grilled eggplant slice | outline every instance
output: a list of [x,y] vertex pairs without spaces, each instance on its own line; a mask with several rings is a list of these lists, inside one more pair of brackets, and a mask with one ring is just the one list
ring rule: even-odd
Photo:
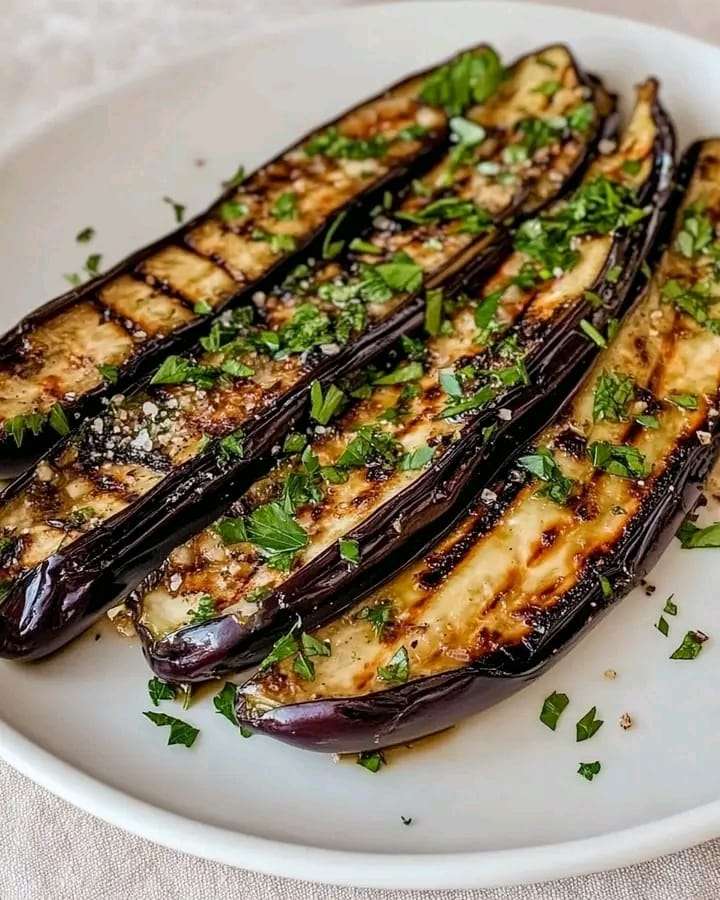
[[[364,365],[423,319],[422,287],[457,286],[493,265],[507,242],[498,221],[535,212],[571,184],[601,133],[599,126],[613,104],[601,88],[584,85],[567,50],[558,46],[524,58],[512,67],[495,94],[452,125],[461,140],[392,215],[378,216],[374,230],[352,245],[354,252],[336,261],[302,265],[273,292],[256,297],[260,321],[251,321],[248,308],[223,317],[201,341],[202,350],[193,355],[168,357],[144,389],[112,399],[105,411],[63,442],[9,487],[0,502],[0,528],[15,547],[0,575],[11,583],[0,611],[0,654],[21,659],[45,654],[70,639],[156,567],[173,547],[211,522],[256,475],[263,458],[302,413],[312,381],[324,384]],[[562,86],[550,99],[535,89],[547,77],[548,63],[555,65]]]
[[[257,662],[282,630],[300,614],[306,629],[330,620],[389,573],[389,562],[414,535],[454,507],[472,478],[490,478],[499,461],[537,428],[538,409],[576,377],[598,347],[577,330],[584,319],[603,332],[608,319],[622,311],[637,271],[654,236],[670,194],[674,149],[673,129],[657,100],[657,83],[642,84],[631,123],[617,150],[596,160],[576,194],[514,231],[517,249],[473,294],[450,302],[443,322],[443,297],[434,293],[427,319],[433,337],[410,345],[415,358],[400,358],[393,371],[375,374],[358,392],[362,397],[332,429],[324,428],[306,449],[301,434],[289,441],[297,451],[231,507],[224,518],[176,549],[133,600],[137,627],[152,669],[166,680],[186,682],[214,676]],[[256,528],[265,517],[284,533],[281,541]],[[537,237],[542,230],[553,235],[552,259]],[[561,260],[561,245],[569,249],[573,234],[574,258]],[[644,216],[632,227],[616,227],[638,215]],[[564,273],[540,272],[563,263]]]
[[299,625],[275,645],[260,673],[240,689],[237,709],[241,724],[309,749],[338,752],[367,750],[415,738],[451,724],[500,700],[539,675],[642,576],[673,535],[680,514],[691,505],[718,449],[718,391],[720,387],[720,228],[720,140],[714,139],[693,147],[685,159],[683,181],[691,180],[669,247],[648,287],[575,396],[556,419],[517,458],[490,495],[485,495],[423,556],[340,619],[307,635]]
[[[123,388],[172,348],[186,344],[206,326],[207,317],[275,283],[302,249],[317,248],[335,215],[346,212],[345,226],[359,220],[387,191],[404,184],[410,175],[422,173],[447,144],[447,114],[429,88],[448,67],[438,67],[404,80],[310,134],[243,180],[238,175],[209,209],[164,238],[132,254],[104,275],[43,305],[0,339],[0,478],[18,473],[37,457],[43,446],[82,414],[98,406],[99,399]],[[452,70],[479,71],[476,97],[492,90],[503,70],[492,48],[481,46],[458,56],[448,64]]]

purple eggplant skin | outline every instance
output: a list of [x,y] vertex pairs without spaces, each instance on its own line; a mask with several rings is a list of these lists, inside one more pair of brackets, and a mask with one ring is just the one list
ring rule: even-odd
[[[712,442],[702,446],[693,439],[677,448],[670,463],[632,525],[615,548],[608,566],[587,572],[558,606],[539,619],[531,640],[512,648],[506,648],[480,663],[423,678],[359,698],[318,700],[278,707],[263,714],[259,719],[248,710],[239,693],[236,715],[241,725],[301,748],[330,753],[362,752],[408,742],[454,725],[463,718],[482,712],[531,683],[567,653],[601,617],[633,589],[656,562],[672,539],[682,518],[694,507],[700,495],[702,484],[720,449],[720,434],[714,419]],[[604,596],[598,577],[601,573],[613,583],[612,597]]]
[[[361,752],[404,743],[446,728],[471,715],[480,713],[531,683],[573,647],[601,617],[627,595],[652,568],[672,540],[682,519],[696,508],[702,497],[702,485],[720,451],[720,426],[716,417],[709,417],[701,427],[710,436],[708,443],[698,443],[695,431],[676,443],[665,469],[614,546],[603,556],[592,558],[581,578],[557,603],[534,616],[532,633],[519,644],[505,646],[471,664],[359,697],[320,699],[271,708],[259,716],[239,691],[236,708],[237,719],[242,726],[302,748],[331,753]],[[500,501],[485,509],[465,541],[489,530],[528,481],[527,477],[512,481],[508,479],[493,485]],[[695,168],[703,142],[696,143],[686,153],[678,169],[676,202],[677,206]],[[438,534],[421,536],[407,556],[409,562],[427,553],[438,542]],[[669,217],[658,247],[671,239],[673,217]],[[443,535],[450,534],[462,518],[462,513],[444,529]],[[611,593],[604,591],[600,576],[612,585]]]
[[[257,416],[244,427],[244,458],[225,461],[206,451],[173,471],[139,500],[30,570],[13,584],[0,607],[0,657],[23,660],[37,659],[61,648],[129,594],[136,585],[158,567],[173,548],[208,525],[269,466],[270,451],[304,416],[311,381],[317,380],[324,386],[363,368],[389,348],[401,336],[421,327],[424,316],[424,290],[441,282],[447,293],[468,288],[499,263],[509,248],[509,234],[501,225],[496,238],[476,247],[473,259],[466,253],[423,286],[423,295],[416,294],[384,320],[331,357],[327,357],[272,407]],[[577,183],[601,139],[615,135],[617,124],[613,97],[608,97],[609,112],[562,187],[568,190]],[[0,503],[6,502],[26,484],[33,471],[25,471],[0,496]],[[51,452],[63,452],[63,440]],[[538,214],[537,206],[523,215]],[[598,84],[588,77],[587,84]]]
[[[653,203],[653,213],[644,220],[639,231],[617,235],[606,266],[592,290],[604,299],[604,305],[594,310],[586,301],[543,325],[535,350],[526,361],[531,387],[519,387],[501,397],[468,422],[461,438],[420,479],[372,514],[362,525],[346,536],[363,547],[361,563],[352,569],[340,556],[337,542],[327,548],[261,602],[253,618],[243,624],[230,614],[196,625],[187,626],[156,641],[137,621],[145,655],[155,675],[172,682],[202,681],[256,664],[296,617],[301,616],[305,629],[313,629],[336,617],[408,562],[407,545],[467,500],[469,486],[489,481],[520,443],[524,443],[568,395],[597,352],[597,346],[583,337],[577,326],[584,317],[602,331],[610,317],[621,316],[635,295],[637,271],[659,235],[672,197],[675,145],[675,131],[667,113],[656,99],[652,113],[659,129],[653,151],[655,167],[640,198],[640,205]],[[621,279],[610,282],[604,276],[622,263]],[[498,406],[512,409],[510,421],[497,419]],[[483,430],[494,423],[497,429],[489,440],[483,439]],[[403,529],[399,534],[391,525],[401,516]]]
[[[63,408],[70,423],[78,422],[100,409],[102,398],[124,391],[150,370],[165,356],[188,347],[209,329],[211,322],[225,309],[249,302],[254,293],[268,290],[281,281],[305,257],[318,255],[330,224],[337,222],[335,237],[340,240],[353,235],[387,191],[395,193],[405,190],[411,179],[426,172],[447,150],[447,129],[429,134],[426,145],[410,163],[398,165],[364,192],[333,212],[323,224],[298,244],[296,250],[275,262],[261,278],[247,284],[216,308],[212,317],[201,317],[177,329],[167,336],[147,342],[144,351],[133,356],[120,367],[117,380],[111,384],[102,384],[70,401],[63,401]],[[98,290],[118,276],[132,272],[146,257],[173,243],[183,246],[183,236],[211,213],[218,204],[231,197],[235,189],[231,185],[208,208],[167,235],[134,252],[101,275],[49,301],[25,316],[12,328],[0,336],[0,363],[12,356],[26,333],[53,315],[82,301],[91,299]],[[46,425],[37,435],[26,434],[20,447],[5,433],[0,434],[0,479],[14,478],[39,459],[46,449],[58,441],[58,434]],[[280,152],[263,167],[270,166],[293,148],[348,114],[357,106],[362,106],[425,73],[419,72],[402,79],[378,94],[350,107],[332,120],[316,127]],[[438,66],[431,66],[425,71],[430,72]]]

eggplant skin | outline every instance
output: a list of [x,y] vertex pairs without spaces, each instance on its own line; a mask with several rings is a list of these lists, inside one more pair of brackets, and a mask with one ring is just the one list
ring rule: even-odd
[[[230,186],[207,209],[166,236],[138,250],[100,276],[53,299],[33,311],[0,338],[0,395],[7,370],[7,400],[17,400],[12,394],[20,390],[12,369],[23,371],[33,367],[45,353],[63,354],[64,360],[50,359],[61,378],[80,365],[84,382],[82,389],[71,383],[65,394],[56,398],[71,424],[100,408],[101,399],[124,390],[154,366],[163,356],[186,348],[208,328],[208,317],[193,311],[192,296],[161,282],[156,297],[167,305],[173,324],[153,334],[112,304],[100,303],[98,297],[122,284],[134,285],[134,289],[151,292],[160,277],[143,273],[142,266],[166,251],[180,252],[214,270],[217,281],[223,280],[211,302],[213,315],[249,300],[257,291],[265,291],[283,279],[305,254],[317,255],[330,224],[338,220],[337,239],[350,234],[386,193],[404,189],[412,177],[423,174],[447,148],[447,122],[427,130],[414,153],[390,162],[385,173],[362,186],[348,201],[330,208],[319,225],[300,235],[292,252],[285,252],[265,267],[258,277],[250,279],[236,277],[213,257],[199,254],[188,238],[236,194],[237,186]],[[281,183],[275,171],[285,164],[284,156],[305,144],[310,137],[332,127],[356,111],[410,84],[437,69],[442,63],[407,77],[313,130],[244,179],[255,190],[273,193]],[[49,445],[58,441],[58,433],[46,423],[36,434],[26,430],[19,447],[7,431],[0,432],[0,478],[16,477],[37,459]],[[94,362],[117,364],[117,379],[108,384],[87,361],[97,356],[87,339],[90,332],[106,329],[105,342],[115,344],[110,357],[99,356]],[[48,341],[41,330],[65,315],[69,320],[60,330],[78,328],[73,339],[71,332],[61,338],[67,347],[53,346],[60,341],[50,333]],[[43,408],[27,407],[26,412],[49,413],[51,400]],[[0,427],[12,416],[1,415]],[[38,346],[28,344],[36,334]],[[319,187],[317,192],[330,190],[327,185]],[[487,44],[469,49],[478,52]]]
[[[156,640],[143,624],[138,596],[133,600],[136,624],[149,665],[160,678],[175,682],[198,681],[235,671],[257,663],[296,615],[302,618],[304,629],[315,628],[335,617],[407,563],[407,545],[459,506],[471,483],[476,490],[479,478],[487,481],[520,443],[528,438],[573,388],[598,349],[577,330],[580,319],[600,314],[593,322],[602,331],[609,317],[623,313],[638,271],[663,224],[666,207],[671,198],[675,139],[673,126],[657,97],[657,83],[646,85],[652,92],[652,117],[656,136],[652,150],[653,166],[639,198],[639,205],[653,203],[653,214],[644,220],[641,230],[618,235],[593,291],[603,296],[606,304],[595,313],[587,301],[572,304],[555,319],[550,319],[526,364],[532,387],[501,398],[489,410],[471,419],[448,451],[423,476],[373,512],[350,536],[362,547],[361,563],[352,569],[341,559],[336,542],[313,558],[258,604],[258,611],[246,622],[230,613],[201,624],[187,626]],[[608,282],[603,274],[622,262],[623,270],[620,280]],[[510,421],[497,420],[497,407],[512,409]],[[484,428],[494,424],[497,428],[491,440],[483,439]],[[401,518],[403,525],[400,533],[392,525]]]
[[720,446],[717,428],[709,445],[687,445],[679,449],[634,528],[627,533],[606,575],[613,575],[613,598],[605,598],[595,571],[589,572],[566,598],[568,607],[579,611],[558,623],[538,654],[502,650],[495,659],[440,673],[362,697],[321,699],[269,709],[259,717],[243,693],[239,693],[236,713],[240,725],[304,749],[330,753],[355,753],[405,743],[442,730],[483,711],[514,694],[541,675],[573,648],[594,624],[641,581],[668,546],[684,516],[693,509]]
[[[365,366],[394,343],[398,337],[422,325],[425,301],[418,292],[408,294],[334,355],[324,355],[320,363],[301,367],[297,381],[254,413],[230,426],[222,419],[225,435],[241,425],[244,438],[243,459],[223,460],[211,449],[196,452],[188,461],[157,473],[160,479],[106,519],[50,552],[41,549],[43,560],[34,560],[29,568],[2,576],[13,580],[0,608],[0,656],[16,659],[32,659],[48,654],[69,641],[125,596],[180,543],[209,524],[267,467],[270,451],[304,414],[311,380],[318,380],[323,386]],[[448,291],[458,290],[498,263],[506,251],[508,239],[505,228],[498,226],[477,236],[454,232],[446,257],[441,253],[432,254],[425,288],[442,285]],[[581,141],[574,131],[569,142],[575,146],[565,181],[556,182],[546,177],[541,190],[537,183],[530,190],[513,188],[511,200],[501,214],[522,217],[538,211],[574,183],[595,148],[614,103],[598,85],[593,89],[597,102],[591,130]],[[20,498],[35,530],[38,523],[47,530],[47,514],[42,513],[47,496],[35,475],[40,468],[60,458],[71,447],[72,433],[42,460],[35,471],[26,472],[7,488],[2,497],[2,505]],[[80,478],[97,485],[106,474],[97,463],[80,459]],[[587,86],[586,78],[578,70],[576,87]],[[30,487],[41,500],[39,507],[30,501]],[[449,229],[454,223],[443,221],[432,227]],[[202,407],[209,406],[212,389],[208,389]],[[138,389],[127,401],[146,396]],[[392,242],[396,232],[380,229]],[[406,202],[419,204],[421,198],[411,197]],[[151,395],[160,404],[162,392]],[[468,240],[455,252],[461,238]],[[84,434],[95,423],[85,423]],[[244,398],[242,383],[236,390]]]
[[[374,660],[387,658],[392,651],[366,642],[353,615],[314,634],[316,641],[338,637],[342,658],[354,648],[369,647],[352,672],[324,657],[317,681],[300,682],[285,662],[253,677],[238,690],[236,711],[240,724],[297,746],[324,752],[358,752],[405,742],[442,729],[499,702],[543,673],[570,648],[651,569],[672,538],[682,517],[696,507],[704,480],[720,448],[718,336],[662,290],[670,281],[687,278],[692,285],[707,268],[709,257],[697,250],[689,252],[674,241],[686,221],[678,214],[674,229],[662,236],[672,244],[615,339],[576,394],[546,429],[516,455],[494,488],[497,502],[475,502],[470,513],[450,524],[441,542],[429,535],[415,547],[415,558],[425,555],[394,582],[384,583],[374,596],[401,597],[405,591],[410,633],[422,641],[423,614],[436,634],[423,649],[426,672],[410,669],[410,681],[384,689],[373,681]],[[680,166],[679,185],[688,191],[682,214],[698,215],[695,203],[707,201],[702,192],[711,181],[710,217],[720,206],[720,139],[692,146]],[[562,474],[585,473],[570,507],[536,495],[539,482],[518,467],[518,459],[539,447],[553,447],[563,461]],[[629,436],[636,449],[650,453],[651,466],[630,477],[601,473],[585,454],[588,439],[579,422],[593,435]],[[642,392],[627,400],[661,416],[656,429],[635,423],[630,412],[606,422],[595,413],[600,380],[627,367]],[[423,610],[423,591],[446,591],[435,611]],[[679,386],[696,396],[696,404],[674,408]],[[473,599],[485,598],[484,607],[468,605],[470,589]],[[453,653],[462,647],[468,652],[466,663]],[[466,593],[465,609],[451,598]]]

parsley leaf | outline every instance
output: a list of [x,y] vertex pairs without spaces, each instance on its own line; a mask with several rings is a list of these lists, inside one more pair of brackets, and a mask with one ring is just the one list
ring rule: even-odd
[[170,732],[168,740],[168,745],[180,744],[188,748],[192,747],[199,733],[199,729],[175,717],[162,713],[156,713],[151,711],[147,711],[142,714],[157,726],[170,726]]
[[238,726],[235,710],[236,693],[237,687],[233,682],[225,682],[223,687],[213,698],[213,705],[217,713],[223,716],[235,726]]
[[684,520],[679,529],[676,536],[680,539],[682,549],[713,548],[720,547],[720,522],[713,523],[703,528],[697,526],[688,520]]
[[271,215],[278,220],[289,220],[297,218],[297,194],[292,191],[288,191],[281,194],[276,200],[272,208]]
[[79,243],[86,243],[90,241],[95,235],[95,230],[92,226],[88,226],[77,233],[75,240]]
[[209,595],[204,595],[199,598],[196,608],[192,609],[188,612],[188,620],[189,624],[194,625],[202,624],[214,618],[217,614],[216,603],[213,597]]
[[403,683],[407,681],[410,673],[410,665],[408,653],[406,648],[402,645],[393,655],[389,661],[385,666],[379,666],[377,670],[377,676],[379,680],[391,683]]
[[399,467],[401,471],[418,470],[423,468],[432,460],[435,450],[427,444],[422,444],[413,450],[408,452],[401,458]]
[[269,566],[280,571],[289,571],[296,554],[307,546],[309,540],[307,532],[287,511],[282,505],[275,501],[258,507],[245,518],[245,528],[248,541],[257,547],[266,558]]
[[615,476],[632,479],[642,479],[650,473],[652,467],[646,460],[643,454],[635,446],[615,445],[605,441],[598,441],[590,444],[587,451],[591,462],[594,467],[605,471]]
[[594,705],[576,724],[576,742],[580,742],[591,738],[599,729],[603,725],[603,720],[596,719],[596,708]]
[[363,751],[357,755],[356,763],[373,773],[377,773],[382,766],[387,764],[385,757],[382,751]]
[[310,395],[311,407],[310,416],[321,425],[327,425],[331,418],[337,414],[345,401],[346,397],[345,393],[333,384],[330,385],[324,393],[322,387],[318,381],[314,381],[311,386]]
[[570,702],[567,695],[563,693],[554,692],[545,698],[539,718],[542,723],[555,732],[557,724],[560,717]]
[[579,765],[578,773],[588,781],[592,781],[595,776],[601,771],[601,763],[598,761],[584,763],[583,761]]
[[673,653],[669,658],[676,660],[691,660],[697,658],[701,651],[704,643],[708,640],[708,636],[702,632],[698,631],[688,631],[684,637],[682,643]]
[[616,374],[602,371],[597,380],[594,393],[593,412],[593,418],[595,422],[602,421],[621,422],[626,420],[627,408],[633,396],[634,386],[632,378],[624,374]]
[[339,550],[340,558],[354,566],[358,565],[360,561],[360,553],[358,541],[350,539],[339,539]]
[[383,600],[373,605],[365,607],[358,612],[356,618],[359,620],[364,620],[370,623],[376,636],[380,641],[383,637],[385,631],[395,623],[395,612],[391,601],[387,600]]
[[168,196],[163,197],[163,201],[168,204],[173,208],[176,223],[182,223],[185,213],[185,205],[178,203]]
[[450,116],[457,116],[473,103],[483,103],[497,90],[504,76],[504,70],[500,59],[492,48],[483,48],[478,51],[464,53],[431,73],[423,84],[420,93],[420,99],[431,106],[442,107]]
[[714,228],[707,211],[696,204],[687,207],[684,212],[682,225],[675,242],[676,249],[684,256],[689,259],[701,254],[714,240]]
[[535,452],[519,458],[518,464],[540,480],[545,482],[545,486],[537,493],[541,496],[546,496],[554,502],[563,505],[567,502],[575,486],[575,482],[563,474],[562,470],[549,449],[544,447],[539,447]]
[[156,677],[154,677],[148,681],[148,694],[154,706],[157,707],[162,700],[174,700],[176,696],[176,690],[174,686],[163,681]]

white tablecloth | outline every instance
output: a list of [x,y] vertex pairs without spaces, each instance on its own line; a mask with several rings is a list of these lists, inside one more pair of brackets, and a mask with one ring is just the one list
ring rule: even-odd
[[[11,140],[43,115],[114,79],[174,59],[192,49],[224,39],[229,32],[320,9],[352,4],[355,0],[1,0],[0,5],[0,109],[2,113],[1,144]],[[430,893],[365,891],[307,884],[255,874],[181,855],[126,834],[63,802],[0,762],[0,807],[3,821],[0,842],[0,900],[192,900],[232,898],[247,900],[383,900],[431,900]],[[720,895],[720,839],[685,852],[628,869],[523,888],[435,893],[456,900],[691,900],[717,900]],[[720,42],[720,0],[578,0],[565,5],[632,16]]]

